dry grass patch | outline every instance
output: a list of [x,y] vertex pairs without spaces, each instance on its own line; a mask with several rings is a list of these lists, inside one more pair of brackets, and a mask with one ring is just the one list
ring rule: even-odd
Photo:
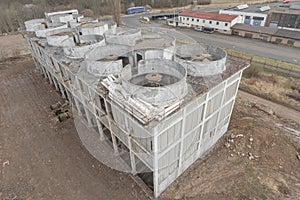
[[253,62],[260,63],[265,65],[270,66],[281,68],[290,71],[300,73],[300,65],[293,63],[291,63],[274,59],[260,56],[243,52],[236,51],[231,49],[226,49],[226,50],[228,54],[233,56],[250,60]]

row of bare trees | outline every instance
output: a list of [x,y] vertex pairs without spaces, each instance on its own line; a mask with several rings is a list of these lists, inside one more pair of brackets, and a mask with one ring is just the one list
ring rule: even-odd
[[121,14],[121,0],[108,0],[108,5],[110,9],[110,11],[114,19],[117,24],[118,27],[121,23],[121,18],[120,20]]
[[43,17],[44,9],[42,6],[37,6],[33,5],[25,6],[20,3],[16,2],[8,6],[8,5],[0,5],[1,12],[0,13],[0,33],[8,33],[18,31],[19,28],[24,26],[24,21],[35,18],[40,18],[42,15]]
[[143,6],[148,5],[153,8],[170,7],[176,7],[186,5],[191,3],[191,0],[83,0],[18,0],[0,0],[0,34],[14,32],[23,27],[24,21],[35,18],[39,18],[43,17],[44,12],[47,11],[47,12],[67,9],[78,9],[80,12],[86,10],[90,10],[92,14],[96,16],[105,15],[112,15],[116,22],[120,25],[120,17],[121,13],[125,11],[128,7],[135,6]]

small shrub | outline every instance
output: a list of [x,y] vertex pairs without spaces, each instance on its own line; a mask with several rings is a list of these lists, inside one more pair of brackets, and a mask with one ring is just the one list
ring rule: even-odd
[[5,52],[2,50],[0,50],[0,61],[3,61],[6,57]]
[[243,77],[246,78],[256,78],[260,77],[261,74],[263,70],[260,66],[255,65],[251,65],[250,67],[246,69],[243,73]]
[[300,94],[297,92],[293,92],[286,94],[286,96],[300,102]]
[[207,5],[211,4],[211,0],[199,0],[197,1],[198,5]]
[[15,48],[14,50],[13,48],[11,55],[12,53],[11,57],[16,58],[21,56],[21,52],[19,48]]
[[84,9],[81,13],[86,17],[94,17],[94,12],[90,9]]
[[259,77],[261,79],[265,81],[265,82],[272,83],[274,85],[278,83],[278,80],[276,76],[272,74],[273,75],[268,75],[260,74]]

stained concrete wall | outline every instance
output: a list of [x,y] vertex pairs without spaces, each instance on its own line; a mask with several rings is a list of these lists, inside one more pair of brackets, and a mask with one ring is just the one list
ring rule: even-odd
[[[102,35],[107,31],[109,30],[108,24],[105,24],[97,22],[98,23],[91,23],[91,22],[88,24],[83,24],[78,26],[77,28],[81,36],[82,35]],[[91,26],[88,26],[89,25]]]
[[72,58],[84,58],[85,54],[90,50],[97,47],[106,45],[105,44],[105,41],[103,37],[99,35],[86,35],[82,36],[79,36],[78,39],[78,44],[76,44],[73,37],[65,39],[62,43],[63,49],[64,52],[67,57]]
[[112,44],[118,44],[123,45],[132,46],[135,44],[135,40],[141,37],[141,30],[133,29],[114,29],[108,31],[104,34],[106,39],[107,43]]
[[39,37],[45,38],[46,37],[48,32],[51,32],[55,30],[61,29],[68,28],[68,25],[66,24],[60,23],[56,23],[58,24],[52,24],[53,26],[48,27],[50,28],[44,29],[40,29],[35,31],[36,36]]
[[25,27],[27,31],[33,31],[33,32],[41,29],[45,29],[45,25],[41,23],[45,23],[45,19],[34,19],[32,20],[26,21],[25,23]]
[[[122,85],[124,89],[130,94],[132,94],[141,99],[147,102],[155,105],[166,104],[170,103],[170,101],[181,99],[187,94],[186,71],[184,67],[173,61],[165,60],[152,59],[148,60],[140,61],[138,65],[138,73],[133,75],[129,74],[122,74]],[[150,87],[139,85],[132,83],[132,79],[135,79],[141,77],[142,81],[147,81],[144,76],[148,74],[155,74],[163,76],[169,75],[173,77],[176,77],[177,81],[169,84],[158,86],[160,87]]]
[[[226,68],[225,64],[227,56],[226,52],[223,50],[219,48],[207,46],[193,45],[178,45],[176,49],[176,53],[177,57],[176,56],[175,60],[180,63],[187,68],[187,73],[192,76],[197,76],[201,77],[205,76],[209,76],[222,73]],[[197,60],[197,58],[205,56],[206,55],[211,55],[205,60]]]

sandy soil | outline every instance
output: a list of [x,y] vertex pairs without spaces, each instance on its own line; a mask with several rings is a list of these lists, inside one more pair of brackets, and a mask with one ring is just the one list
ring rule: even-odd
[[21,34],[12,34],[14,35],[0,36],[0,60],[2,60],[6,58],[11,57],[23,55],[26,55],[30,53],[26,45],[26,43]]
[[[49,106],[62,98],[35,69],[30,58],[26,58],[10,60],[0,64],[0,167],[1,171],[0,182],[0,199],[94,199],[147,199],[146,195],[134,181],[126,174],[112,170],[98,162],[85,150],[78,137],[72,120],[68,120],[62,123],[57,122],[51,113]],[[297,199],[300,195],[300,145],[299,124],[288,120],[279,119],[274,115],[269,115],[252,107],[250,102],[238,97],[231,122],[229,131],[205,157],[197,161],[164,192],[159,199]]]
[[41,74],[35,70],[33,63],[29,58],[9,61],[0,64],[0,165],[1,172],[0,181],[0,199],[62,199],[66,200],[85,199],[126,199],[130,200],[135,199],[146,199],[145,195],[127,174],[114,171],[103,165],[93,158],[83,147],[77,134],[72,119],[62,123],[56,121],[51,113],[49,106],[59,100],[62,101],[59,94],[48,84],[47,80],[43,78]]

